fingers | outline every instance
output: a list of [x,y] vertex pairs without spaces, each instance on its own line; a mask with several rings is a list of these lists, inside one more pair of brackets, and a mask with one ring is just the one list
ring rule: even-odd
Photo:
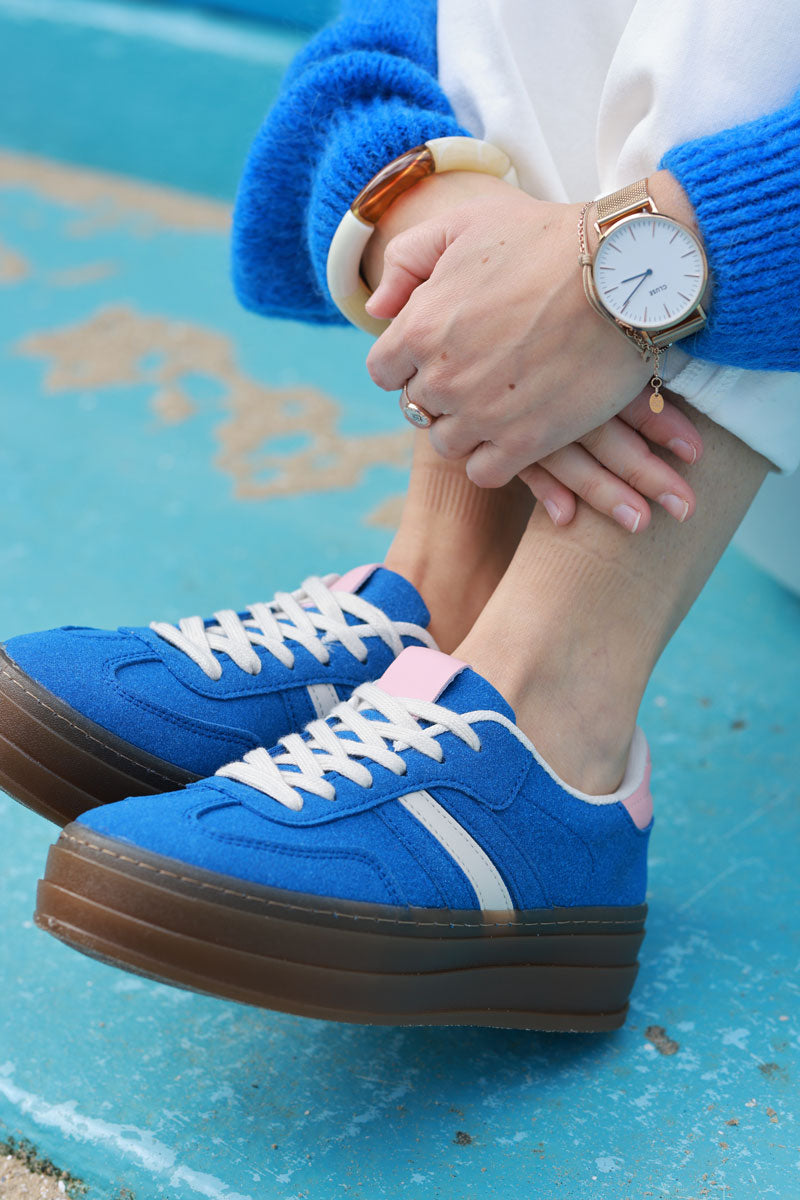
[[694,513],[695,497],[692,488],[673,467],[651,451],[646,441],[619,418],[613,418],[580,440],[581,444],[599,463],[636,493],[654,500],[679,522],[683,522]]
[[674,469],[652,452],[644,440],[621,420],[614,418],[590,433],[587,437],[545,457],[537,467],[544,468],[545,476],[535,472],[530,477],[522,476],[538,498],[551,500],[548,512],[555,521],[551,507],[559,508],[562,518],[554,523],[563,524],[570,519],[560,502],[563,498],[546,478],[547,474],[599,512],[609,516],[631,533],[647,529],[651,514],[645,497],[655,500],[675,519],[682,522],[690,517],[695,508],[695,497],[691,488]]
[[[645,498],[656,500],[673,518],[682,523],[692,515],[695,505],[694,491],[675,469],[652,452],[644,439],[622,420],[614,417],[582,439],[544,457],[540,462],[522,468],[518,473],[536,498],[543,503],[555,525],[566,525],[575,515],[577,496],[599,512],[610,517],[630,533],[642,531],[650,524],[651,510]],[[471,455],[466,467],[468,477],[480,487],[497,487],[506,482],[513,472],[513,463],[507,453],[491,443],[482,443]],[[676,408],[668,416],[667,428],[659,431],[668,443],[674,435],[686,435],[686,444],[691,448],[699,439],[690,423]],[[648,420],[640,411],[629,415],[643,424]]]
[[466,463],[465,470],[468,477],[476,486],[484,488],[498,488],[504,486],[528,465],[524,459],[514,458],[512,454],[491,442],[482,442],[472,453]]
[[539,464],[534,464],[519,471],[519,477],[529,488],[536,500],[542,503],[555,526],[566,525],[573,519],[576,509],[576,499],[574,493],[561,483],[547,470]]
[[[650,508],[640,493],[603,466],[581,445],[573,443],[542,460],[538,466],[597,511],[610,517],[630,533],[644,530],[650,522]],[[535,476],[534,483],[549,500],[553,496],[559,509],[563,509],[558,497]],[[565,524],[568,518],[564,517],[556,524]]]
[[[453,460],[461,459],[471,454],[479,444],[471,433],[463,428],[463,422],[451,415],[446,414],[438,417],[431,428],[429,435],[430,441],[433,447],[442,458]],[[416,390],[412,382],[409,388],[411,394]],[[425,404],[424,399],[418,399],[418,403]],[[417,400],[413,393],[411,398]]]
[[[366,366],[369,374],[375,384],[386,391],[398,390],[417,373],[422,357],[417,339],[408,336],[405,329],[408,309],[395,319],[373,344],[366,358]],[[430,405],[421,397],[415,397],[417,401],[434,413]]]
[[385,249],[381,282],[365,306],[368,312],[373,316],[387,319],[394,318],[404,306],[417,286],[429,278],[436,264],[447,246],[446,225],[437,218],[413,226],[391,239]]
[[618,416],[651,443],[670,450],[682,461],[691,464],[698,460],[703,452],[703,441],[690,419],[665,396],[664,410],[657,415],[651,411],[649,401],[651,390],[649,384]]

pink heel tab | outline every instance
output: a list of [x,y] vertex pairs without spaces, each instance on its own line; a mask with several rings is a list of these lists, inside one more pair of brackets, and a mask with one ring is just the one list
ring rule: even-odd
[[646,758],[642,780],[638,787],[625,798],[620,801],[626,809],[637,828],[641,830],[646,828],[652,820],[654,811],[652,796],[650,788],[651,774],[651,761],[649,749],[645,747],[646,753]]
[[376,683],[382,690],[394,696],[420,699],[435,702],[455,676],[467,668],[467,664],[439,651],[422,647],[409,647],[398,656]]
[[357,593],[359,589],[381,564],[373,563],[358,567],[352,568],[330,585],[331,590],[346,592],[353,594]]

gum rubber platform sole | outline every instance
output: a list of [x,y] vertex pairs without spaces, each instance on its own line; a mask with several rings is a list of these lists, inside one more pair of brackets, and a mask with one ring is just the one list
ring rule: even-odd
[[244,1003],[310,1017],[368,1024],[425,1025],[479,1025],[555,1031],[605,1031],[622,1026],[638,967],[636,956],[643,937],[646,906],[548,909],[505,914],[405,908],[330,899],[266,887],[193,867],[74,824],[65,830],[50,850],[44,879],[39,884],[35,924],[83,953],[149,978]]
[[21,670],[0,646],[0,789],[37,813],[62,826],[92,808],[132,796],[173,791],[199,777],[128,743],[76,711]]

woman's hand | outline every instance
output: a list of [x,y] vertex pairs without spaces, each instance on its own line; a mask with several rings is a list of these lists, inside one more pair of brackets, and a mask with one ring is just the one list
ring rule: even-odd
[[384,250],[382,280],[367,307],[374,316],[394,319],[369,352],[366,365],[374,381],[385,390],[399,390],[409,380],[409,396],[437,418],[429,434],[437,451],[446,458],[468,457],[467,474],[478,486],[499,487],[531,465],[591,433],[628,405],[642,389],[652,371],[632,345],[591,309],[584,297],[577,259],[579,206],[543,202],[498,179],[492,189],[391,237]]
[[[644,530],[651,520],[646,497],[657,501],[678,520],[685,520],[694,512],[695,496],[687,482],[650,448],[650,444],[661,446],[689,465],[702,455],[703,442],[689,419],[665,395],[665,409],[656,416],[651,411],[644,392],[616,416],[578,441],[550,454],[543,463],[527,464],[519,473],[559,526],[568,524],[575,512],[577,496],[632,532]],[[377,290],[383,277],[390,283],[390,263],[383,263],[388,246],[432,217],[444,224],[458,207],[479,198],[496,201],[505,197],[510,187],[501,180],[480,173],[450,172],[423,180],[398,199],[379,222],[365,252],[362,265],[370,285]],[[686,223],[692,222],[691,210],[677,185],[665,171],[651,177],[651,190],[662,204]],[[390,308],[408,298],[421,279],[414,274],[395,290]],[[613,329],[609,331],[626,350],[625,343]],[[589,309],[581,290],[580,301]]]
[[520,477],[543,504],[554,523],[559,526],[568,524],[574,516],[578,496],[597,511],[609,516],[631,533],[647,529],[651,514],[645,497],[655,500],[676,520],[683,522],[694,513],[695,495],[686,480],[665,461],[651,450],[649,443],[666,448],[684,463],[691,464],[702,455],[702,440],[689,419],[666,394],[664,410],[657,415],[650,410],[648,387],[619,414],[582,438],[519,472]]

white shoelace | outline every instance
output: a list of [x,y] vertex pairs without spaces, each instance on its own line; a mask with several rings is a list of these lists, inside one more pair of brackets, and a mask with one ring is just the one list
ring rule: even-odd
[[[337,576],[311,577],[305,580],[300,589],[292,593],[277,592],[272,601],[248,606],[249,618],[243,619],[233,609],[213,613],[217,624],[206,626],[202,618],[194,616],[180,620],[177,627],[165,622],[152,622],[150,628],[160,637],[188,656],[213,681],[222,676],[222,668],[213,651],[226,653],[236,665],[249,674],[258,675],[263,663],[253,647],[263,647],[289,669],[293,668],[295,657],[286,640],[300,644],[325,666],[330,660],[329,643],[338,642],[362,664],[369,654],[364,637],[377,636],[397,655],[403,650],[402,635],[410,636],[435,649],[436,645],[428,631],[410,622],[393,621],[378,608],[361,597],[344,591],[332,591],[329,585]],[[347,625],[345,613],[358,618],[362,624]],[[313,605],[319,611],[313,611],[306,605]]]
[[[216,774],[246,784],[294,811],[302,810],[303,800],[298,788],[332,801],[336,795],[335,785],[322,777],[327,772],[334,772],[366,788],[372,786],[373,777],[363,759],[371,760],[399,776],[406,774],[407,766],[399,751],[410,747],[440,763],[445,755],[437,738],[444,732],[452,733],[477,752],[482,747],[470,721],[496,719],[498,714],[479,712],[462,715],[429,701],[393,697],[373,683],[366,683],[357,688],[350,699],[338,705],[326,719],[314,721],[306,727],[305,735],[292,734],[280,739],[281,752],[271,755],[264,747],[248,752],[242,760],[223,766]],[[370,719],[362,714],[367,708],[379,712],[386,720]],[[420,721],[430,723],[423,729]]]

